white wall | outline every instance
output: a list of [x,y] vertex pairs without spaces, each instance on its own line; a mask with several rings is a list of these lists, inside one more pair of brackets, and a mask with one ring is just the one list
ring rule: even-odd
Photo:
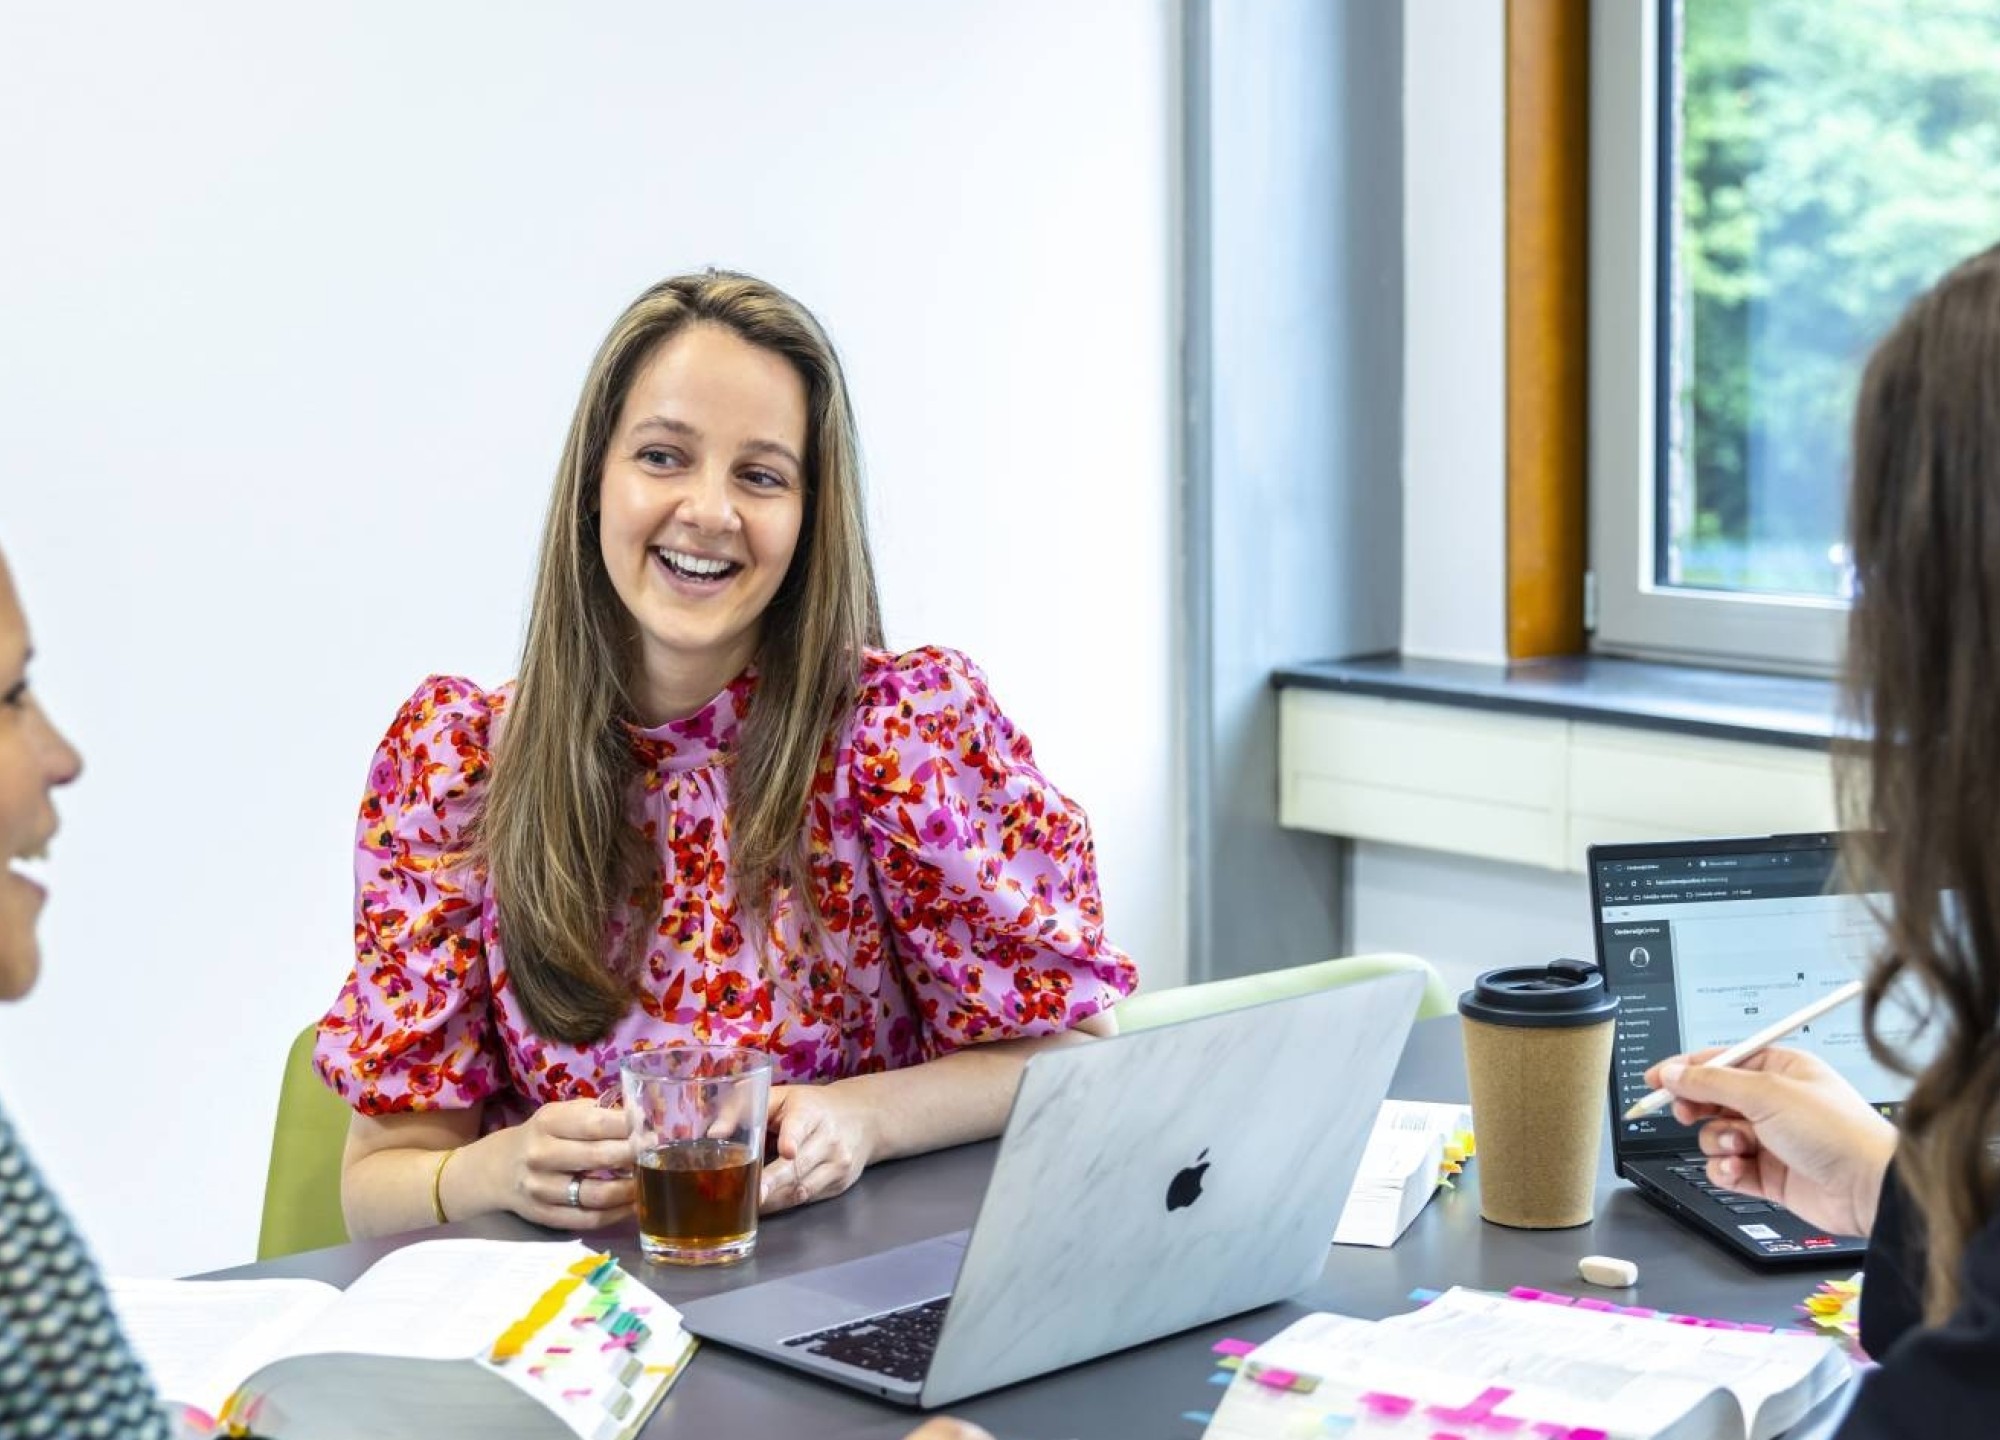
[[1490,0],[1406,0],[1404,14],[1404,447],[1403,652],[1411,655],[1495,663],[1505,660],[1505,6]]
[[[1505,7],[1485,0],[1405,0],[1405,338],[1403,652],[1412,655],[1498,664],[1505,662]],[[1414,849],[1365,843],[1356,845],[1352,893],[1355,948],[1410,950],[1436,962],[1455,991],[1484,969],[1593,954],[1583,877]]]
[[1454,993],[1469,987],[1479,972],[1505,966],[1540,964],[1562,956],[1594,960],[1587,882],[1581,875],[1386,844],[1357,843],[1352,877],[1357,897],[1354,944],[1356,952],[1395,950],[1420,954],[1435,964]]
[[0,1017],[0,1095],[112,1269],[177,1274],[251,1258],[277,1074],[288,1038],[330,1001],[349,961],[349,838],[366,758],[396,705],[428,670],[510,674],[548,481],[587,358],[620,306],[659,275],[714,262],[761,272],[813,304],[844,350],[861,420],[891,639],[957,644],[979,658],[1049,770],[1095,818],[1111,928],[1159,984],[1184,974],[1173,677],[1173,7],[1169,0],[817,3],[799,0],[702,7],[605,0],[587,9],[482,0],[280,7],[240,0],[153,7],[86,3],[0,7],[0,532],[36,629],[38,688],[88,756],[87,778],[64,799],[39,991]]

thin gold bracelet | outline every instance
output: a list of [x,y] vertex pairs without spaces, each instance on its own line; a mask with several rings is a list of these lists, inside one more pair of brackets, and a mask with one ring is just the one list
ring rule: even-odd
[[441,1196],[441,1182],[446,1165],[458,1152],[458,1146],[444,1152],[434,1170],[431,1188],[431,1200],[435,1223],[440,1225],[448,1223]]

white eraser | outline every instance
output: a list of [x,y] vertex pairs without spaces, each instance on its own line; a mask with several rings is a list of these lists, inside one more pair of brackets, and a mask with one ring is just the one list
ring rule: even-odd
[[1638,1269],[1635,1263],[1621,1258],[1594,1255],[1584,1257],[1579,1261],[1578,1272],[1583,1280],[1594,1285],[1610,1288],[1628,1288],[1637,1283]]

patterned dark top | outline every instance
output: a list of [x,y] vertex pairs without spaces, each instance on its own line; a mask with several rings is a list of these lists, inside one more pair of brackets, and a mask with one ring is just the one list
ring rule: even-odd
[[73,1439],[168,1440],[173,1431],[149,1378],[122,1333],[89,1253],[26,1155],[4,1113],[0,1111],[0,1436],[7,1440]]

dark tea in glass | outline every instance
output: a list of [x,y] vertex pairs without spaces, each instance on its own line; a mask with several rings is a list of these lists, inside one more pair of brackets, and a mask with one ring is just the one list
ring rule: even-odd
[[708,1264],[747,1253],[755,1238],[761,1157],[757,1148],[736,1141],[704,1138],[669,1142],[640,1152],[637,1169],[639,1224],[643,1248],[656,1258]]
[[714,1046],[675,1046],[627,1054],[620,1064],[621,1091],[632,1143],[642,1250],[650,1260],[684,1265],[727,1264],[747,1258],[755,1250],[759,1193],[771,1072],[770,1056],[760,1051]]

